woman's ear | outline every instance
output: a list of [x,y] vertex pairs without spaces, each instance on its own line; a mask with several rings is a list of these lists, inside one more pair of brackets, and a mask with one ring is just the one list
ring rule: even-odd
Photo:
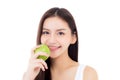
[[72,37],[71,44],[75,44],[77,40],[76,34],[73,34]]

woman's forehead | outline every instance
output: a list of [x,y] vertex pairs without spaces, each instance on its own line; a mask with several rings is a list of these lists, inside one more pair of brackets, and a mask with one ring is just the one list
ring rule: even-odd
[[58,17],[52,17],[48,18],[44,21],[43,28],[48,29],[68,29],[69,27],[67,22],[62,19]]

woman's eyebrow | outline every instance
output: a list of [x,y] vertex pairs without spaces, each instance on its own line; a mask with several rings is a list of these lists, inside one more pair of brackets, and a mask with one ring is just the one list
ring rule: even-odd
[[57,29],[57,31],[65,31],[67,29]]
[[42,29],[44,30],[48,30],[50,29],[44,28]]
[[[58,31],[63,31],[67,29],[61,29],[63,28],[55,30]],[[42,29],[45,30],[51,31],[49,30],[51,29],[44,28]]]

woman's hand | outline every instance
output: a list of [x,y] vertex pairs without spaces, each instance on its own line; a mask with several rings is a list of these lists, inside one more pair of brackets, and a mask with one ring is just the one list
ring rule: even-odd
[[41,59],[37,59],[37,57],[41,55],[48,56],[50,56],[43,52],[34,53],[34,50],[40,46],[38,46],[36,47],[33,49],[32,50],[30,60],[29,58],[29,63],[28,68],[26,72],[23,77],[23,80],[34,80],[36,76],[37,76],[40,71],[40,70],[45,71],[45,69],[48,69],[48,67],[45,61]]

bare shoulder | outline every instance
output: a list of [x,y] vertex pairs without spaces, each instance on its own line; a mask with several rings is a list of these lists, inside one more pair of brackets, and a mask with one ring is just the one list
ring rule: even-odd
[[86,66],[85,70],[84,71],[84,80],[98,80],[98,76],[96,70],[93,68],[89,66]]

